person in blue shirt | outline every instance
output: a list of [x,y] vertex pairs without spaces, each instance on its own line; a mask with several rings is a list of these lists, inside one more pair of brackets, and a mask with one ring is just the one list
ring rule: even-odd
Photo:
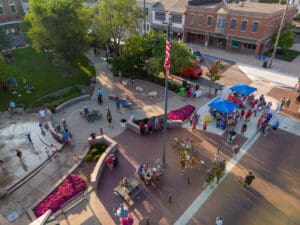
[[277,130],[280,124],[278,120],[276,120],[275,122],[274,120],[273,126],[273,130]]
[[99,86],[97,93],[98,93],[98,103],[101,104],[102,104],[102,90]]

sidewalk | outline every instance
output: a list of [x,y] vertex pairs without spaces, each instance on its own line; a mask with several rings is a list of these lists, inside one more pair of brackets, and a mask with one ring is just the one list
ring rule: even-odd
[[207,48],[201,45],[192,43],[188,43],[187,45],[192,48],[195,48],[200,50],[202,54],[205,54],[221,58],[228,59],[232,61],[237,62],[237,64],[246,74],[255,79],[264,80],[268,80],[273,82],[278,85],[285,86],[294,87],[299,76],[299,71],[300,55],[292,62],[288,62],[280,60],[274,59],[273,61],[272,68],[262,68],[263,61],[259,60],[253,56],[248,55],[239,53],[228,53],[221,49]]

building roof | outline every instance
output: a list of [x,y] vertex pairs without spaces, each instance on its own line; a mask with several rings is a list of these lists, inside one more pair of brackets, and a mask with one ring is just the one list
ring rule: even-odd
[[[157,3],[153,5],[154,10],[155,9],[158,9],[167,11],[171,12],[184,13],[186,9],[185,7],[187,6],[188,0],[156,0]],[[147,0],[148,3],[149,0]]]
[[240,4],[232,3],[227,3],[228,6],[230,10],[242,12],[262,13],[270,14],[274,13],[279,12],[284,9],[286,5],[279,4],[275,3],[266,3],[248,2],[243,2],[243,6],[241,6],[242,2],[238,3]]

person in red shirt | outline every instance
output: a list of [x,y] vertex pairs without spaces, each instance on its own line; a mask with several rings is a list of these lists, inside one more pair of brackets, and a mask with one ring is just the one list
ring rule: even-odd
[[241,111],[241,116],[240,120],[242,120],[245,114],[245,111],[243,107]]
[[246,121],[250,120],[250,118],[252,115],[251,109],[249,109],[246,114],[245,118],[245,122]]
[[259,117],[257,121],[256,129],[259,130],[260,127],[263,121],[263,118],[261,117]]
[[113,160],[114,162],[113,156],[111,156],[109,155],[106,159],[106,163],[110,170],[112,171],[113,167]]

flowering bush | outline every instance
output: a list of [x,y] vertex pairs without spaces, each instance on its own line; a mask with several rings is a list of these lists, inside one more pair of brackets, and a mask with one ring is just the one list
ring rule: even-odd
[[180,120],[184,121],[185,120],[193,113],[196,108],[192,105],[187,105],[183,107],[169,112],[168,115],[168,119],[171,120]]
[[33,210],[36,216],[36,217],[40,217],[42,215],[49,209],[54,213],[55,212],[64,204],[69,200],[79,193],[85,190],[86,188],[86,184],[85,182],[79,175],[75,174],[71,174],[66,178],[62,184],[42,201]]

